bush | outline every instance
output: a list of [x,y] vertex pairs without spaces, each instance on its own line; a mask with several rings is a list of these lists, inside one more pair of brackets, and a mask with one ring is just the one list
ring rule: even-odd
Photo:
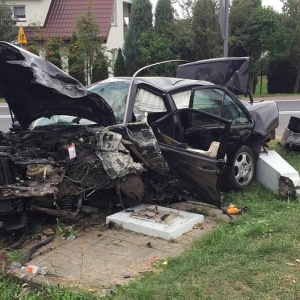
[[294,86],[297,74],[297,72],[296,68],[292,65],[290,61],[288,60],[280,59],[282,60],[271,61],[268,66],[267,76],[268,80],[268,84],[267,88],[269,94],[280,93],[293,93]]

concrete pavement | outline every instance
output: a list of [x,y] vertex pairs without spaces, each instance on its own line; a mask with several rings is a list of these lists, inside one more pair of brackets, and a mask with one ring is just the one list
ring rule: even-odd
[[[205,209],[209,211],[210,216],[206,216],[203,223],[196,226],[190,231],[175,240],[168,241],[158,238],[151,237],[117,228],[109,229],[102,224],[86,226],[75,239],[65,240],[59,237],[55,237],[53,241],[39,249],[33,256],[31,261],[25,265],[31,264],[46,269],[47,273],[45,275],[37,274],[28,274],[26,268],[10,267],[7,273],[19,278],[38,284],[47,285],[57,285],[87,289],[95,291],[102,295],[113,289],[117,285],[125,284],[144,273],[152,272],[156,271],[155,265],[161,265],[161,261],[180,255],[193,244],[194,240],[200,238],[217,225],[218,219],[225,219],[228,223],[229,219],[218,209],[205,205]],[[174,204],[173,208],[184,210],[204,210],[201,204],[184,203]]]

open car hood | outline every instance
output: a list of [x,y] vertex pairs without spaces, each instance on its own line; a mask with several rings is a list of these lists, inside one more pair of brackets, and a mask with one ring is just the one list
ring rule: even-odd
[[194,62],[183,64],[178,66],[177,71],[176,77],[181,78],[201,80],[209,81],[215,84],[223,86],[233,90],[246,96],[248,93],[249,67],[249,57],[230,57],[226,58],[222,58],[202,60]]
[[112,110],[102,97],[86,89],[81,83],[58,68],[48,61],[21,48],[5,42],[0,42],[0,90],[13,113],[23,129],[25,129],[35,120],[41,117],[50,117],[53,115],[69,115],[90,120],[104,126],[111,125],[115,123],[114,115]]

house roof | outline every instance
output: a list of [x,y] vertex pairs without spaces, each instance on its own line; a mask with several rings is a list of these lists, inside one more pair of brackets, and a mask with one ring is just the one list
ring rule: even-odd
[[89,10],[90,3],[91,3],[92,10],[95,23],[100,27],[100,31],[98,37],[106,41],[108,36],[111,25],[111,17],[113,12],[114,4],[114,0],[52,0],[43,28],[43,32],[42,35],[44,39],[52,37],[60,38],[66,40],[70,40],[73,32],[76,31],[76,25],[77,19],[81,16],[85,16]]

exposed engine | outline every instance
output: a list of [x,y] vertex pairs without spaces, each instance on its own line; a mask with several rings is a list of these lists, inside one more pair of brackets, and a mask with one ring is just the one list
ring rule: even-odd
[[141,175],[146,169],[151,171],[163,170],[167,173],[168,169],[150,127],[144,123],[138,123],[132,126],[111,128],[96,126],[66,126],[54,128],[40,127],[43,129],[7,133],[0,136],[1,145],[0,150],[0,214],[14,213],[26,210],[35,210],[59,216],[64,216],[73,218],[77,217],[83,205],[101,207],[110,205],[113,200],[123,201],[128,198],[131,204],[138,203],[145,197],[145,187]]
[[48,211],[53,209],[59,215],[58,210],[61,209],[75,212],[82,206],[82,201],[86,201],[94,192],[100,189],[107,189],[113,186],[114,182],[108,178],[107,174],[103,168],[101,160],[96,153],[97,142],[96,133],[99,128],[91,128],[83,126],[70,126],[52,130],[39,130],[23,131],[19,133],[8,133],[6,136],[2,135],[2,146],[0,146],[0,213],[9,211],[12,212],[21,211],[24,199],[27,198],[25,205],[31,209],[36,209]]

